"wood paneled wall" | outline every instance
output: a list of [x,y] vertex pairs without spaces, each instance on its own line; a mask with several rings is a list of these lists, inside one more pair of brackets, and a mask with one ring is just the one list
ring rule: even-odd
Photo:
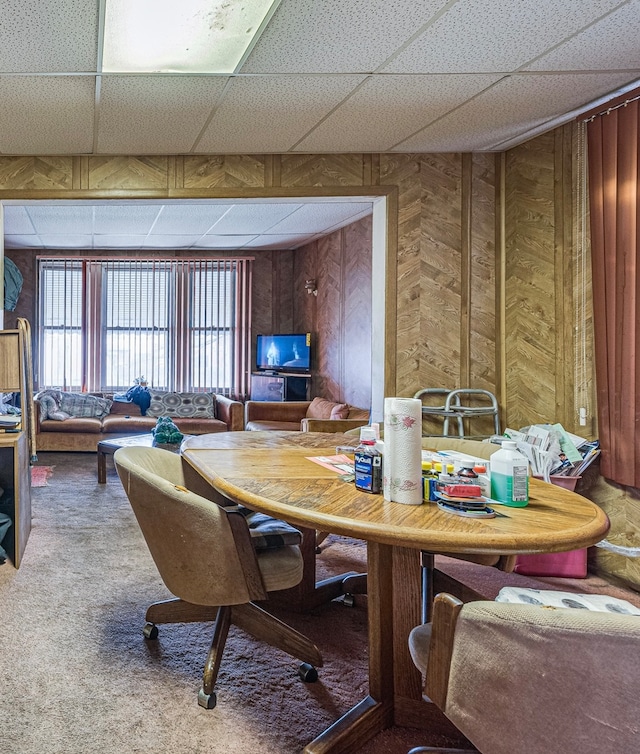
[[[540,421],[560,421],[568,430],[590,437],[597,436],[594,407],[590,312],[579,312],[580,289],[576,285],[575,195],[576,125],[570,124],[499,155],[471,154],[224,155],[140,157],[0,157],[0,199],[87,198],[174,198],[352,195],[386,193],[391,207],[386,309],[389,352],[371,354],[387,364],[387,394],[410,396],[424,386],[483,387],[499,395],[503,424],[516,427]],[[338,397],[356,396],[363,377],[353,345],[363,343],[364,331],[348,329],[361,326],[364,302],[358,281],[367,257],[360,240],[342,231],[296,257],[285,252],[259,256],[255,293],[254,331],[308,326],[320,334],[320,392]],[[640,524],[634,521],[638,498],[626,492],[616,504],[623,538],[637,539]],[[590,408],[587,427],[579,427],[575,395],[579,388]],[[588,363],[577,386],[577,348],[586,349]],[[306,275],[318,280],[318,300],[302,291]],[[622,566],[608,564],[609,569],[622,572]],[[590,294],[590,272],[584,284]],[[587,335],[578,343],[577,331]]]

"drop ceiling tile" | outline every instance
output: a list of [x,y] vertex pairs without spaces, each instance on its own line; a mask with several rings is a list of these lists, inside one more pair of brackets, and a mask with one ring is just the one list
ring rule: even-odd
[[126,234],[96,234],[93,239],[93,248],[103,250],[116,249],[137,250],[142,249],[146,236],[142,235]]
[[39,234],[44,248],[51,250],[76,249],[92,249],[92,235],[71,233],[73,234]]
[[200,237],[194,247],[194,249],[208,249],[231,250],[242,248],[249,242],[253,240],[256,236],[252,234],[244,235],[240,234],[238,235],[208,235]]
[[94,231],[98,234],[132,234],[136,235],[149,233],[160,210],[162,205],[118,204],[109,204],[94,206]]
[[167,76],[144,75],[140,76],[103,76],[100,97],[98,129],[98,148],[102,153],[133,154],[157,154],[189,152],[223,90],[227,77]]
[[87,72],[96,70],[98,26],[98,3],[79,0],[2,0],[0,31],[0,72],[30,73],[43,72]]
[[315,124],[335,107],[363,80],[364,76],[277,76],[273,77],[251,77],[234,79],[197,146],[196,152],[227,153],[245,153],[286,152],[312,128]]
[[200,238],[200,234],[192,234],[188,235],[176,235],[154,236],[147,236],[142,246],[143,248],[168,249],[190,249]]
[[359,203],[341,204],[337,206],[327,203],[310,203],[303,205],[296,211],[270,229],[270,234],[304,233],[310,235],[323,231],[328,227],[333,227],[367,210],[372,211],[372,203]]
[[204,234],[214,226],[230,209],[232,205],[228,203],[224,204],[187,204],[178,205],[174,204],[163,206],[150,232],[151,235],[164,234]]
[[527,66],[524,70],[601,70],[627,68],[640,69],[640,0],[633,0],[607,16],[596,24],[581,32]]
[[40,234],[65,234],[70,232],[84,234],[91,234],[93,229],[93,209],[91,205],[75,206],[65,205],[59,206],[53,204],[35,204],[24,208],[36,232]]
[[459,0],[419,37],[381,69],[387,72],[412,73],[514,71],[617,6],[621,0],[539,0],[527,3],[510,0]]
[[0,75],[0,153],[37,155],[78,154],[91,152],[92,146],[94,96],[94,77],[41,77]]
[[370,78],[304,139],[295,147],[296,151],[321,152],[337,150],[347,152],[383,152],[461,104],[498,80],[500,75],[481,74],[477,75],[431,75],[376,75]]
[[278,204],[271,203],[267,204],[255,204],[243,203],[232,206],[224,216],[211,230],[211,234],[224,234],[237,232],[239,228],[246,234],[266,232],[293,212],[299,209],[301,205],[292,203]]
[[15,234],[6,234],[4,238],[4,246],[8,249],[34,249],[42,248],[42,243],[40,239],[37,235],[29,234],[25,235]]
[[344,3],[333,0],[283,0],[271,21],[261,36],[241,71],[245,73],[257,73],[370,72],[376,69],[422,26],[447,4],[447,0],[395,0],[392,4],[387,0],[350,0]]
[[35,233],[35,230],[25,207],[24,206],[4,205],[4,230],[5,236],[10,234],[19,235],[27,235]]
[[314,237],[313,235],[297,233],[299,234],[277,234],[261,235],[251,242],[246,244],[245,248],[272,250],[278,249],[283,250],[290,250],[298,248],[305,245],[311,241]]
[[404,152],[409,151],[472,151],[496,149],[501,142],[519,135],[525,129],[529,129],[570,112],[601,94],[614,90],[626,82],[627,74],[610,74],[513,75],[504,79],[470,103],[460,108],[397,146],[394,151]]

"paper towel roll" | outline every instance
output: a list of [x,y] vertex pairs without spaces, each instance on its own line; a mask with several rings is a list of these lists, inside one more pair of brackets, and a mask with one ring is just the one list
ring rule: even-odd
[[422,431],[422,402],[418,399],[410,398],[390,397],[384,399],[384,424],[383,495],[386,500],[407,504],[418,505],[423,502],[422,491],[421,441]]

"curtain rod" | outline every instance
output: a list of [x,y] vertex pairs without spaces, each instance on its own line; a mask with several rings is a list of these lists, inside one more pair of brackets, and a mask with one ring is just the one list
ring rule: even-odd
[[609,106],[600,111],[593,114],[588,117],[583,119],[583,122],[588,123],[593,121],[597,117],[608,115],[612,112],[623,107],[625,107],[629,104],[636,101],[640,100],[640,94],[630,98],[628,98],[614,105]]
[[126,253],[121,256],[116,255],[102,256],[83,256],[80,254],[73,254],[73,250],[56,254],[36,254],[37,260],[57,260],[80,261],[105,262],[118,261],[153,264],[157,262],[219,262],[242,261],[255,261],[255,256],[222,256],[218,257],[180,256],[169,256],[155,257],[151,259],[147,257],[142,257],[128,256],[131,252]]

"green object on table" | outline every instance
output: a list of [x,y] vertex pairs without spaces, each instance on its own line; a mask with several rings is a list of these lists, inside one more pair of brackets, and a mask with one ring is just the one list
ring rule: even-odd
[[154,442],[158,444],[177,444],[181,442],[184,436],[179,430],[171,418],[172,417],[159,417],[156,426],[151,430],[154,437]]

